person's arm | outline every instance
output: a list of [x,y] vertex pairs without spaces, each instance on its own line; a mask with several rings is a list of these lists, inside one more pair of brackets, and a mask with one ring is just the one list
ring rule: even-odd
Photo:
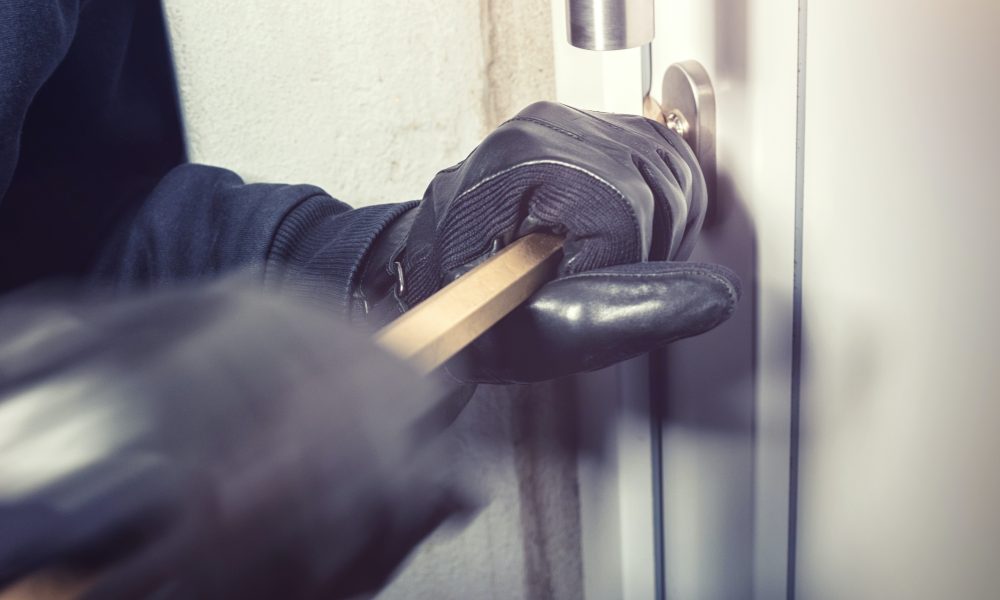
[[353,209],[312,185],[245,184],[237,174],[220,168],[191,164],[177,167],[164,178],[133,214],[118,223],[100,253],[89,276],[91,283],[121,291],[208,280],[239,271],[256,279],[264,288],[288,292],[323,302],[334,312],[347,314],[351,291],[357,286],[358,272],[365,253],[382,230],[416,203],[389,204]]
[[6,193],[19,158],[22,129],[28,110],[41,88],[64,58],[75,35],[79,13],[79,0],[5,0],[0,19],[0,199]]
[[160,2],[156,0],[13,0],[4,4],[0,24],[0,291],[48,278],[80,280],[124,290],[211,279],[235,270],[253,271],[270,288],[296,289],[340,309],[361,255],[383,226],[403,209],[391,205],[354,211],[311,185],[246,185],[229,170],[185,164],[180,121]]
[[700,230],[707,200],[705,182],[691,148],[676,134],[643,117],[585,112],[553,103],[536,103],[499,127],[465,161],[436,175],[420,202],[351,209],[313,186],[247,185],[229,171],[194,165],[178,167],[160,183],[131,220],[121,224],[101,257],[97,275],[120,289],[213,278],[242,268],[268,288],[316,299],[329,309],[380,326],[420,302],[513,239],[535,230],[556,232],[566,238],[559,277],[474,344],[448,369],[458,380],[497,382],[536,381],[603,367],[713,328],[731,316],[740,296],[739,278],[723,266],[685,263]]
[[87,579],[85,598],[291,598],[304,600],[353,597],[379,588],[412,548],[441,522],[471,506],[453,465],[445,431],[455,410],[437,386],[325,311],[229,283],[104,300],[28,295],[0,300],[0,589],[40,571],[62,570]]
[[0,293],[45,279],[75,280],[87,276],[102,245],[113,235],[114,228],[135,210],[168,171],[186,160],[181,118],[163,14],[159,0],[4,0],[0,5]]
[[[546,287],[467,354],[472,369],[452,370],[461,379],[481,381],[531,381],[604,366],[717,326],[733,312],[741,290],[735,274],[719,266],[683,264],[698,234],[707,199],[703,177],[691,150],[674,132],[640,117],[587,112],[551,103],[533,104],[497,129],[462,163],[437,174],[419,203],[351,209],[313,186],[246,185],[231,171],[183,164],[183,147],[159,4],[154,0],[89,0],[78,16],[76,32],[41,40],[43,54],[59,62],[59,40],[73,38],[68,53],[31,102],[18,168],[0,212],[0,288],[54,276],[80,278],[122,290],[208,280],[243,269],[262,286],[320,300],[329,310],[381,325],[427,297],[501,245],[532,230],[551,230],[566,236],[559,280]],[[71,0],[39,0],[50,12],[48,26],[60,23],[58,6],[76,7]],[[27,36],[21,12],[30,13],[29,3],[15,2],[15,30]],[[44,68],[33,75],[34,86],[46,76]],[[511,340],[528,351],[512,352]],[[11,60],[27,60],[15,51]]]

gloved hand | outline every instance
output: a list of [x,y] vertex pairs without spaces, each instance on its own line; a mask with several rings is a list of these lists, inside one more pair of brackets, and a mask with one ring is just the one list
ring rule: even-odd
[[359,335],[318,312],[229,288],[173,293],[148,299],[87,306],[34,300],[0,305],[0,588],[40,569],[77,569],[90,576],[85,598],[341,598],[376,588],[419,540],[463,505],[463,493],[451,481],[436,434],[448,423],[436,390]]
[[638,116],[585,112],[554,103],[538,102],[500,126],[461,163],[436,175],[420,203],[379,236],[367,259],[355,297],[374,325],[381,325],[422,300],[513,239],[541,229],[567,236],[557,278],[470,347],[449,369],[465,381],[519,382],[543,380],[579,371],[598,369],[716,326],[732,314],[741,292],[737,276],[722,266],[676,262],[689,257],[707,208],[705,182],[694,155],[683,139],[660,124]]

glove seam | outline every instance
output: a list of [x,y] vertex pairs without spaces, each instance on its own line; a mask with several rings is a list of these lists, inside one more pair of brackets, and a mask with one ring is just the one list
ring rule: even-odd
[[[453,202],[457,203],[480,187],[493,180],[523,167],[538,165],[551,165],[564,167],[581,173],[594,179],[614,193],[620,200],[622,205],[628,212],[634,225],[637,240],[643,240],[642,228],[635,210],[626,197],[618,188],[602,177],[593,172],[573,164],[562,161],[549,159],[538,159],[518,163],[481,179],[457,196]],[[642,254],[642,249],[640,245],[640,257]]]
[[530,122],[553,130],[568,136],[579,141],[584,141],[584,138],[577,134],[541,119],[534,117],[515,116],[504,123],[505,124],[516,121]]
[[[634,136],[636,132],[629,131],[623,127],[613,122],[604,119],[600,119],[590,112],[572,106],[564,105],[569,108],[592,119],[616,129],[624,134],[630,136]],[[618,116],[614,113],[611,113],[600,111],[592,111],[594,112],[614,116]],[[639,117],[642,115],[634,115],[633,116]]]
[[[680,154],[682,159],[687,160],[686,155],[689,153],[693,155],[693,151],[688,144],[684,142],[687,147],[687,152],[676,144],[674,140],[661,130],[662,127],[672,134],[680,136],[654,121],[647,119],[648,125],[667,145]],[[683,137],[679,139],[683,141]]]

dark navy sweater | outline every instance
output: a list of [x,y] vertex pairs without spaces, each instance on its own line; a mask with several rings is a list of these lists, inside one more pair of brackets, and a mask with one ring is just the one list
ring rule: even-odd
[[1,0],[0,13],[0,292],[51,277],[107,285],[119,290],[212,279],[233,271],[247,271],[266,287],[289,289],[328,301],[333,309],[344,310],[364,253],[380,230],[413,204],[390,204],[354,210],[311,185],[245,184],[237,175],[224,169],[187,163],[172,64],[160,0]]

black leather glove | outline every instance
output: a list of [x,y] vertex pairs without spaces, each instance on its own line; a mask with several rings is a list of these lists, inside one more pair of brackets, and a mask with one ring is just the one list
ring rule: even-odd
[[674,262],[688,257],[703,221],[706,205],[705,182],[694,155],[683,139],[662,125],[642,117],[588,112],[545,101],[531,105],[487,137],[462,163],[435,176],[421,202],[383,233],[369,254],[355,298],[378,326],[413,306],[511,240],[537,230],[553,231],[567,236],[558,279],[542,288],[535,296],[479,340],[448,369],[465,381],[519,382],[543,380],[575,372],[598,369],[714,327],[731,316],[741,292],[737,276],[722,266]]
[[40,569],[76,569],[93,576],[86,598],[340,598],[377,588],[416,543],[463,504],[461,492],[450,482],[447,459],[435,436],[447,423],[436,389],[372,346],[370,340],[312,310],[229,289],[217,289],[94,306],[29,301],[0,305],[0,587]]

